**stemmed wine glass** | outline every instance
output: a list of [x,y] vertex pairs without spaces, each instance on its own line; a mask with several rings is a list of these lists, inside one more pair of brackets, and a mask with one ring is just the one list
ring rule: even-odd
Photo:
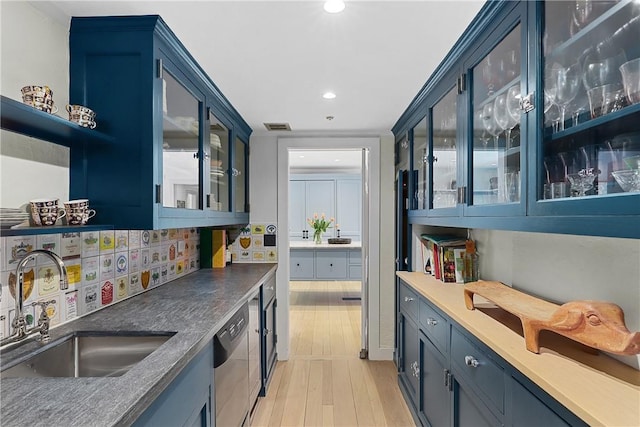
[[509,112],[507,106],[507,94],[504,93],[496,97],[494,104],[494,110],[495,120],[499,127],[505,131],[506,141],[506,147],[507,149],[511,147],[511,131],[515,125],[516,122]]
[[[506,97],[507,106],[507,110],[512,119],[510,123],[512,123],[511,129],[513,129],[516,125],[520,123],[521,115],[520,101],[522,99],[519,85],[514,85],[508,89]],[[512,144],[510,140],[507,140],[508,144]]]
[[580,87],[581,81],[581,67],[579,63],[576,63],[568,67],[553,67],[556,92],[556,102],[560,108],[560,130],[564,130],[565,115],[567,107],[576,96]]
[[487,132],[483,122],[484,114],[484,109],[478,109],[475,114],[474,123],[474,129],[481,128],[476,131],[481,134],[477,137],[481,142],[483,148],[487,148],[490,138],[487,137]]
[[498,145],[500,130],[494,116],[494,104],[490,102],[485,104],[482,111],[482,123],[487,132],[494,137],[494,148],[497,149]]

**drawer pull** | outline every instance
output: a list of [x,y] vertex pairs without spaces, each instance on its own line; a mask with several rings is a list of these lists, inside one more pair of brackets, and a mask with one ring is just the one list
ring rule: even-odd
[[438,322],[436,319],[432,318],[427,318],[427,325],[431,326],[435,326],[439,323]]
[[465,364],[470,367],[476,368],[480,365],[479,361],[475,358],[472,356],[468,355],[466,356],[465,357]]
[[410,302],[414,300],[414,298],[410,297],[406,297],[405,295],[404,300],[406,302]]

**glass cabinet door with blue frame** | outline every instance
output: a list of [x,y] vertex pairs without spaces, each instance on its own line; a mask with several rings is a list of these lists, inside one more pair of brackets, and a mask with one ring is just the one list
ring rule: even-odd
[[235,212],[247,212],[246,206],[248,198],[247,195],[247,162],[248,158],[247,153],[247,144],[239,138],[235,137],[234,158],[234,166],[232,172],[234,183]]
[[426,210],[428,206],[428,179],[429,175],[428,148],[428,136],[429,134],[426,116],[412,129],[413,151],[412,159],[413,187],[413,203],[412,208],[418,210]]
[[162,73],[163,85],[163,113],[162,130],[163,134],[162,149],[163,154],[162,163],[162,207],[201,210],[202,191],[200,185],[201,168],[200,163],[200,114],[203,96],[197,98],[193,90],[188,89],[165,68]]
[[[520,104],[526,77],[522,79],[523,61],[522,41],[523,26],[520,20],[520,15],[516,13],[503,21],[503,25],[495,30],[498,34],[504,34],[498,43],[492,46],[488,52],[473,62],[469,72],[471,85],[470,96],[471,150],[470,154],[471,168],[471,187],[467,204],[476,207],[484,207],[475,211],[487,216],[492,209],[496,212],[505,212],[505,205],[514,205],[518,209],[523,199],[522,190],[521,146],[523,139],[521,126],[522,118]],[[468,209],[467,214],[471,213],[474,209]],[[489,208],[493,205],[500,209]]]
[[209,172],[208,206],[210,210],[221,212],[229,212],[229,173],[229,144],[230,132],[226,126],[209,110]]
[[621,214],[640,214],[640,61],[640,2],[631,0],[621,1],[584,1],[546,2],[537,7],[544,23],[540,48],[542,55],[539,81],[543,89],[538,96],[543,107],[540,117],[542,132],[537,162],[536,202],[532,209],[535,213],[585,215]]
[[457,146],[458,142],[458,91],[454,84],[433,106],[430,111],[432,133],[431,138],[432,155],[428,158],[432,161],[431,174],[431,210],[436,210],[456,208],[457,204],[458,172],[458,151]]

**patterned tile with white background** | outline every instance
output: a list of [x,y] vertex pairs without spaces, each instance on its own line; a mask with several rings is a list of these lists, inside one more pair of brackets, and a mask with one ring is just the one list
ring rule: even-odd
[[263,262],[270,263],[277,262],[277,230],[276,221],[268,223],[252,223],[241,229],[240,233],[231,245],[231,253],[233,262],[246,263],[259,263]]
[[31,306],[31,302],[56,300],[48,309],[52,327],[108,306],[200,269],[199,251],[200,231],[196,228],[185,229],[92,231],[79,233],[59,233],[34,236],[0,236],[0,334],[3,338],[10,333],[10,323],[15,313],[15,301],[14,297],[16,278],[15,270],[18,262],[30,251],[36,249],[47,249],[62,257],[68,270],[69,287],[66,291],[59,288],[59,274],[50,259],[38,257],[27,266],[24,285],[25,309],[29,322],[33,323],[39,314],[39,309]]

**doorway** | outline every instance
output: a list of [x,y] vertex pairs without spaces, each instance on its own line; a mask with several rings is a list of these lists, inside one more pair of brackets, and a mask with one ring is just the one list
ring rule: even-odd
[[[379,262],[379,248],[378,233],[374,233],[372,243],[371,223],[379,224],[379,179],[371,180],[371,170],[379,171],[379,138],[356,137],[350,138],[279,138],[278,143],[278,224],[282,231],[279,235],[278,256],[279,261],[278,276],[278,313],[281,320],[278,327],[279,331],[278,352],[280,360],[288,360],[291,350],[293,325],[290,324],[290,311],[293,298],[299,296],[291,294],[297,292],[295,286],[289,287],[290,269],[289,249],[291,244],[289,218],[290,191],[289,184],[291,173],[289,165],[290,159],[290,152],[320,150],[329,152],[345,150],[360,153],[368,153],[364,157],[369,159],[360,173],[363,184],[363,210],[361,225],[362,253],[361,257],[362,283],[362,292],[344,289],[346,300],[340,299],[342,303],[361,306],[360,314],[362,318],[360,325],[360,357],[366,357],[373,340],[376,348],[379,348],[378,334],[372,335],[369,320],[372,306],[379,307],[379,302],[376,297],[379,286],[379,272],[375,271],[371,275],[369,266]],[[305,292],[311,284],[305,283],[300,292]],[[364,199],[365,194],[369,195],[368,199]],[[374,211],[369,208],[376,205]],[[368,165],[375,162],[375,167]],[[374,299],[368,298],[373,293]],[[350,299],[360,297],[360,300]],[[377,290],[372,293],[372,288]]]
[[365,237],[362,226],[368,210],[362,208],[366,203],[366,180],[362,178],[369,152],[362,149],[334,150],[305,150],[289,150],[289,217],[290,273],[289,290],[290,349],[292,357],[307,356],[343,356],[359,354],[362,359],[367,357],[366,303],[365,281],[363,275],[363,260],[366,253],[362,248]]

